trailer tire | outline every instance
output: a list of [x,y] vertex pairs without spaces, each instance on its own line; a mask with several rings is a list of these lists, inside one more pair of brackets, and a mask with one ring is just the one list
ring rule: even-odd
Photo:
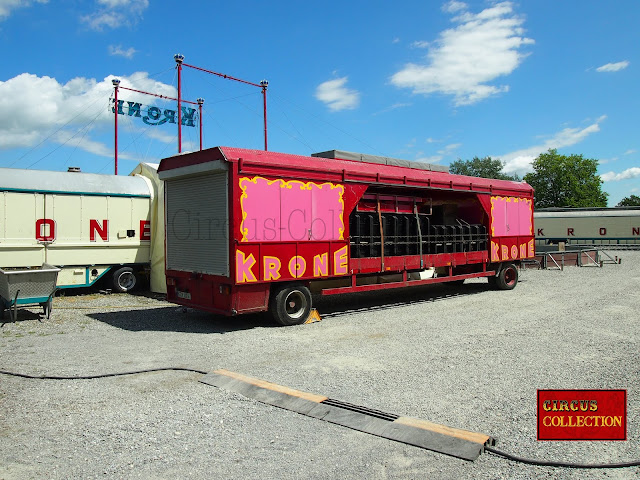
[[303,285],[287,285],[272,292],[270,302],[270,312],[275,321],[283,326],[299,325],[305,322],[310,314],[312,303],[311,295],[309,289]]
[[512,290],[516,285],[518,281],[518,272],[517,268],[514,264],[510,263],[503,266],[495,278],[495,284],[498,289],[503,290]]
[[112,276],[112,283],[114,291],[121,293],[126,293],[132,291],[136,286],[138,282],[136,275],[131,267],[122,267],[114,272]]

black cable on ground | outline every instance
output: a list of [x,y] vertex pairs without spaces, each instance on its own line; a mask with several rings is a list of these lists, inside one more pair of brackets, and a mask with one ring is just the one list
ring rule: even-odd
[[209,372],[183,367],[165,367],[163,368],[159,368],[147,369],[125,372],[80,376],[62,376],[40,375],[31,375],[0,370],[0,374],[31,379],[62,380],[83,380],[122,376],[162,371],[184,371],[197,373],[205,375]]
[[584,464],[569,462],[559,462],[529,459],[513,455],[496,449],[492,447],[485,446],[485,451],[492,453],[496,455],[516,462],[539,466],[547,466],[568,468],[585,469],[623,468],[636,466],[640,466],[640,460],[619,463],[607,464]]
[[[640,466],[640,460],[609,464],[582,464],[570,462],[558,462],[529,459],[510,454],[485,445],[484,450],[500,457],[517,462],[538,466],[546,466],[567,468],[586,469],[623,468],[627,467]],[[145,369],[132,371],[92,375],[75,376],[32,375],[0,370],[0,374],[30,379],[57,380],[85,380],[138,374],[163,371],[183,371],[197,373],[205,375],[209,373],[204,371],[185,367],[164,367],[160,368]]]

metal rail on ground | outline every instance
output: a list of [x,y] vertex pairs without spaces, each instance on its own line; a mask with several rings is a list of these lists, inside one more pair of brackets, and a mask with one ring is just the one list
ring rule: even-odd
[[603,267],[604,264],[619,264],[620,260],[617,256],[613,256],[601,248],[593,247],[571,250],[564,250],[540,252],[541,260],[533,262],[539,264],[539,268],[546,269],[563,270],[566,262],[567,257],[575,258],[575,265],[579,267]]

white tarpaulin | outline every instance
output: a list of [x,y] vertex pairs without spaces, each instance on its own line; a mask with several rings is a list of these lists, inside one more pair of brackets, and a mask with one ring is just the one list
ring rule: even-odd
[[153,194],[151,201],[150,212],[149,217],[151,228],[150,261],[150,290],[157,293],[166,293],[165,263],[164,250],[164,182],[159,179],[157,172],[158,164],[145,163],[141,163],[129,174],[132,176],[138,175],[147,179],[151,186]]

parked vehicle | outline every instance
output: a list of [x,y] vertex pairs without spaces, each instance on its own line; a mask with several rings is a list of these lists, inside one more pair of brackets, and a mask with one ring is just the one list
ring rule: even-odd
[[[137,176],[102,175],[74,172],[62,172],[0,168],[0,268],[37,268],[46,263],[60,268],[57,283],[58,288],[89,287],[105,276],[116,292],[132,291],[149,272],[153,246],[152,238],[156,225],[152,224],[158,187],[153,181],[154,167],[141,165]],[[164,271],[163,246],[155,249],[155,256],[160,255],[160,271]],[[164,290],[164,274],[160,285]]]
[[536,242],[538,249],[550,245],[557,245],[562,242],[567,246],[589,246],[613,248],[640,248],[640,207],[616,207],[612,208],[547,208],[537,210],[534,215]]
[[334,151],[307,157],[262,151],[220,147],[163,159],[158,170],[159,178],[165,181],[165,229],[167,296],[171,302],[225,315],[230,315],[269,310],[277,322],[288,326],[306,321],[312,306],[311,291],[325,295],[376,290],[446,282],[461,282],[470,278],[487,277],[498,289],[514,289],[518,279],[517,265],[521,260],[534,257],[533,190],[527,183],[451,175],[438,166]]

